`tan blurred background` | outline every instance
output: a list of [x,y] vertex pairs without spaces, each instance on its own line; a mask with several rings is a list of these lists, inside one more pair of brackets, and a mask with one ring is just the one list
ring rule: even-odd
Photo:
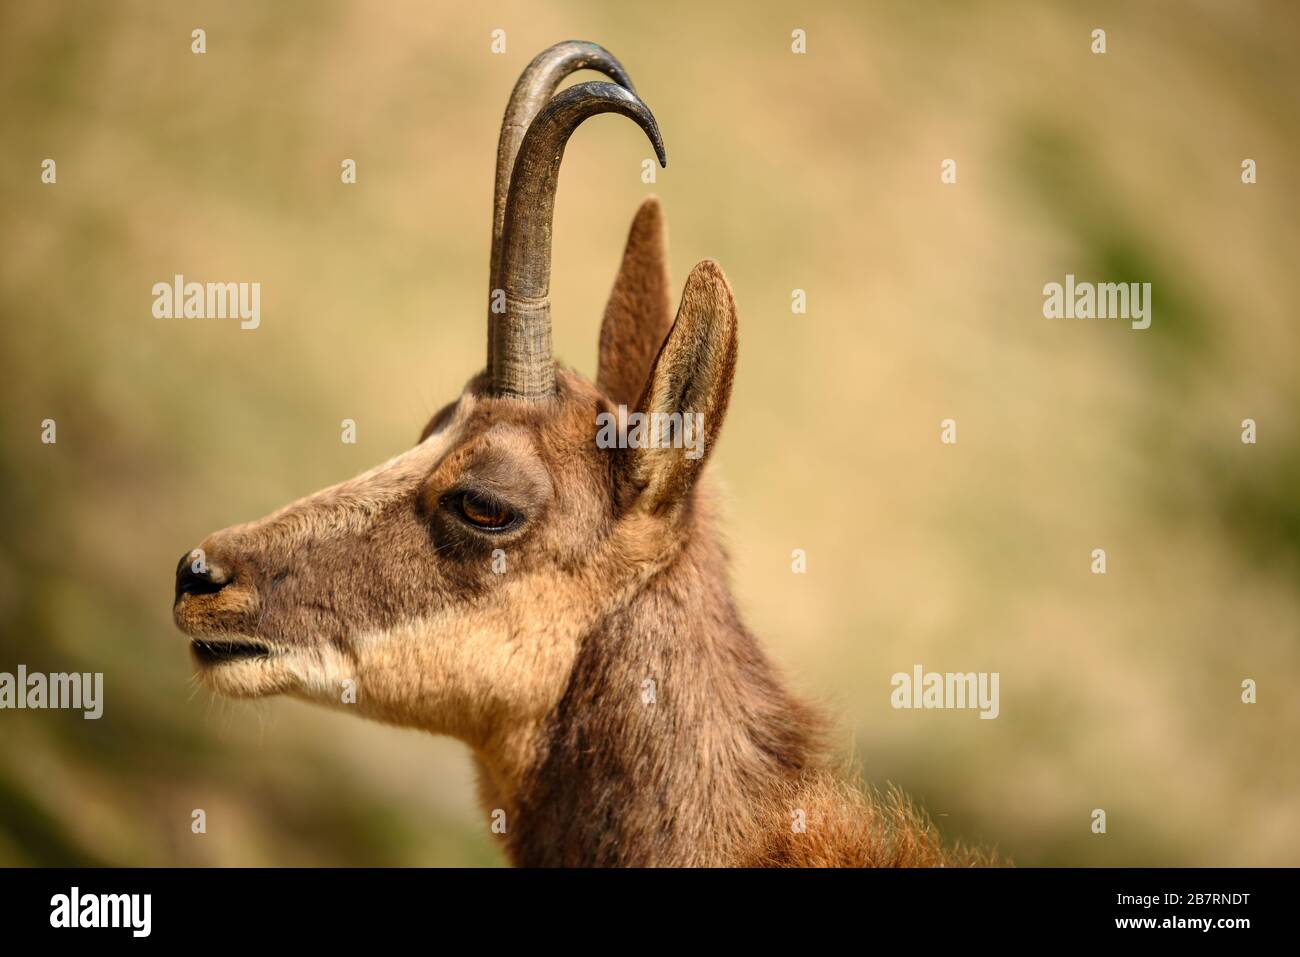
[[[705,256],[721,261],[739,298],[742,348],[735,397],[714,468],[726,485],[736,588],[750,623],[799,688],[835,707],[868,779],[905,787],[955,836],[994,844],[1020,864],[1299,864],[1300,452],[1296,259],[1300,17],[1289,2],[735,4],[279,3],[6,3],[0,13],[0,361],[5,425],[0,445],[0,671],[104,671],[106,715],[96,723],[69,712],[0,712],[0,864],[499,864],[462,746],[281,700],[230,704],[193,687],[186,645],[169,620],[175,560],[205,534],[347,477],[398,452],[480,366],[493,159],[501,111],[518,72],[539,49],[569,36],[602,42],[624,62],[662,125],[671,164],[650,187],[639,176],[649,148],[632,123],[604,116],[584,126],[568,150],[557,203],[553,289],[558,354],[592,375],[598,323],[633,210],[653,190],[667,206],[675,283]],[[152,285],[175,275],[262,284],[262,328],[151,318]],[[1001,672],[1001,716],[891,710],[889,676],[918,662],[932,670]],[[1085,280],[1153,282],[1153,325],[1042,319],[1042,286],[1070,272]],[[940,419],[958,420],[958,445],[939,443]],[[1109,574],[1090,574],[1091,549],[1107,549]],[[208,834],[190,834],[190,809],[207,810]],[[342,159],[358,161],[358,185],[340,185]],[[1259,681],[1259,704],[1239,702],[1245,677]],[[58,420],[58,444],[40,444],[43,418]],[[1240,443],[1244,417],[1259,422],[1258,445]],[[357,445],[339,442],[341,419],[357,420]],[[958,160],[958,184],[939,183],[944,158]],[[808,551],[808,574],[790,574],[793,548]],[[1245,157],[1258,161],[1259,184],[1239,182]],[[808,314],[791,315],[792,289],[807,290]],[[790,53],[792,29],[807,30],[808,54]],[[1088,829],[1096,807],[1110,815],[1105,837]],[[207,30],[207,54],[189,52],[194,27]],[[1095,27],[1107,30],[1107,55],[1089,52]],[[39,182],[45,157],[57,160],[57,185]],[[506,30],[507,53],[489,52],[494,28]]]

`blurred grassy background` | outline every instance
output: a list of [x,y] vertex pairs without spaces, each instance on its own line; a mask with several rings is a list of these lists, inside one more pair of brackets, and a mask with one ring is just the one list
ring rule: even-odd
[[[591,375],[598,322],[634,207],[651,190],[666,202],[675,283],[702,257],[721,261],[739,297],[742,349],[736,392],[715,468],[726,483],[737,592],[751,624],[801,688],[836,707],[868,778],[911,790],[954,836],[995,843],[1020,864],[1299,864],[1300,425],[1295,276],[1300,18],[1292,4],[1167,3],[829,4],[639,4],[87,3],[5,4],[0,13],[0,359],[5,426],[0,446],[0,669],[104,671],[107,705],[98,723],[67,712],[0,713],[0,864],[499,864],[462,746],[282,701],[232,705],[196,691],[169,610],[176,557],[207,533],[359,472],[412,443],[423,423],[480,365],[493,158],[501,112],[519,69],[546,44],[573,36],[606,44],[628,67],[663,128],[671,164],[653,187],[639,181],[647,146],[632,123],[604,116],[583,127],[566,158],[557,207],[553,290],[558,354]],[[1000,671],[1001,718],[889,708],[889,676],[918,662],[931,669]],[[1042,320],[1042,286],[1070,272],[1085,280],[1153,281],[1153,326]],[[262,283],[262,328],[152,319],[152,283],[186,278]],[[1238,702],[1243,677],[1259,681],[1259,705]],[[1089,833],[1092,808],[1108,809],[1109,834]],[[1242,418],[1259,421],[1259,445],[1239,442]],[[958,419],[958,445],[937,441],[944,417]],[[1109,575],[1088,573],[1095,547],[1108,549]],[[1259,185],[1240,184],[1242,158],[1258,160]],[[358,161],[358,185],[339,184],[341,159]],[[791,289],[808,290],[808,315],[790,314]],[[790,574],[791,549],[807,549],[809,574]],[[958,160],[958,185],[940,185],[939,163]],[[358,421],[357,445],[339,443],[340,419]],[[1109,53],[1090,54],[1092,28],[1107,29]],[[788,51],[793,28],[808,31],[808,55]],[[40,184],[43,158],[57,159],[58,185]],[[38,441],[45,417],[58,420],[58,445]],[[208,834],[189,833],[195,807],[208,811]],[[489,53],[492,29],[507,30],[507,54]],[[208,53],[189,52],[194,27],[207,29]]]

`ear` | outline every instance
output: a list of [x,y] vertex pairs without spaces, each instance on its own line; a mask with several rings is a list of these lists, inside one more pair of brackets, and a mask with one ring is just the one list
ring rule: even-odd
[[617,404],[633,406],[646,382],[651,366],[670,328],[671,308],[664,219],[660,202],[654,197],[648,197],[640,206],[631,226],[621,266],[606,308],[600,334],[597,383]]
[[[629,447],[630,471],[640,506],[653,512],[675,507],[687,498],[718,436],[729,404],[737,356],[737,325],[734,298],[720,267],[710,259],[699,263],[688,277],[675,322],[656,360],[637,409],[646,414],[643,439]],[[665,428],[677,428],[680,441],[664,440]]]

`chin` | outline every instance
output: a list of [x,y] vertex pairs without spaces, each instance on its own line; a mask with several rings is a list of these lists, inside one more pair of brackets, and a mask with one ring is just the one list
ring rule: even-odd
[[288,653],[273,650],[263,642],[241,636],[222,636],[218,638],[196,638],[191,641],[191,659],[195,663],[199,680],[210,690],[227,697],[245,699],[289,693],[299,689],[301,681]]

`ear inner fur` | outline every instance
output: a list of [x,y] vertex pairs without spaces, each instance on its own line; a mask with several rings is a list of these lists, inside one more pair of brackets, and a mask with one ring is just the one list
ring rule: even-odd
[[704,454],[692,459],[679,447],[629,449],[635,483],[640,489],[640,504],[650,512],[683,505],[720,432],[729,402],[736,364],[738,343],[735,303],[727,280],[716,262],[707,259],[696,265],[687,280],[677,317],[656,361],[637,408],[648,414],[701,415],[704,431]]

